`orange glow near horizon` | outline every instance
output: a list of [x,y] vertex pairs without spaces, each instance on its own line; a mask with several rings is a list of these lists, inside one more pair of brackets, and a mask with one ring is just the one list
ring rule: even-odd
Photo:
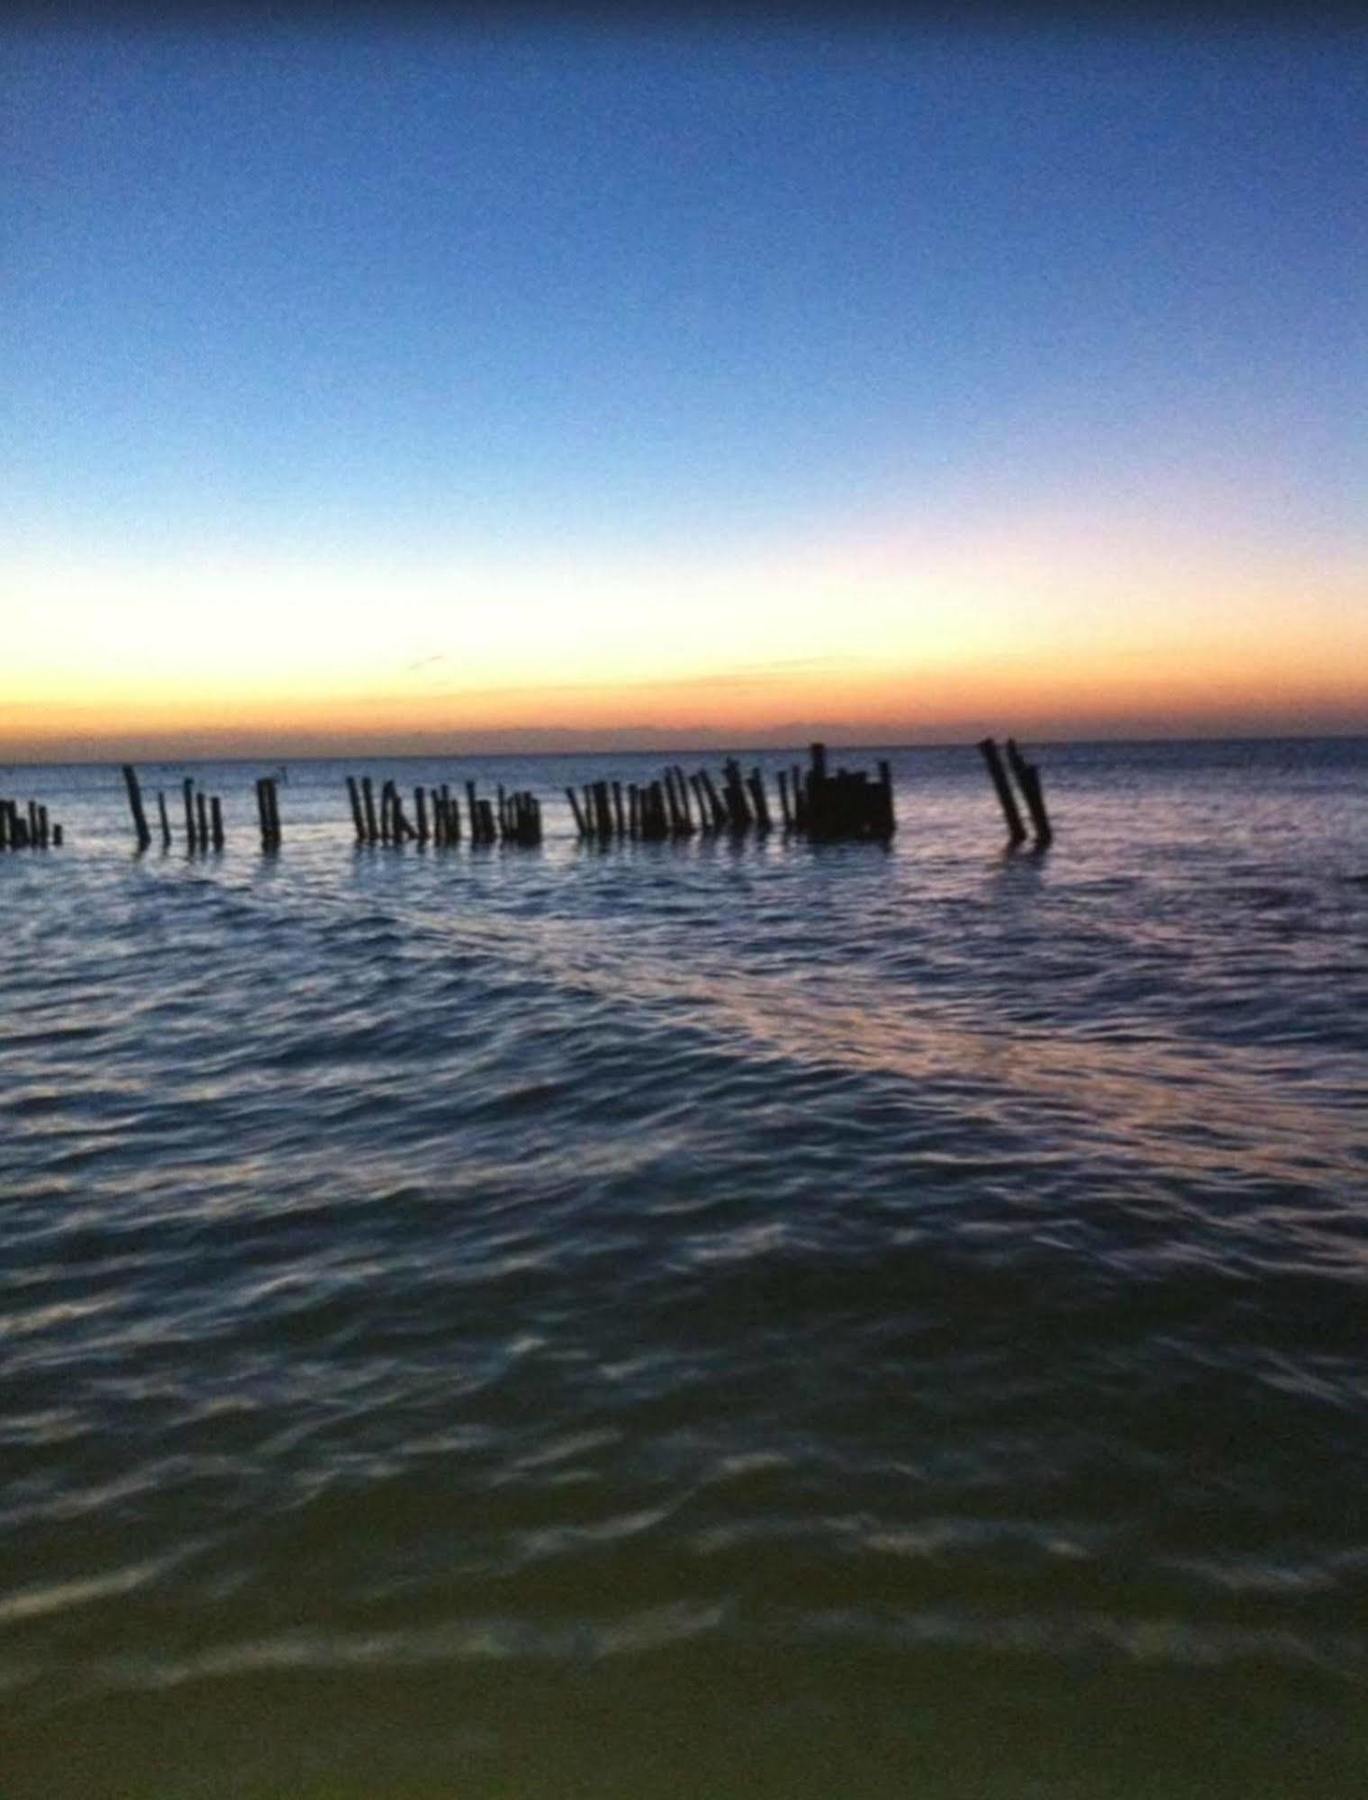
[[481,733],[547,748],[582,748],[586,740],[779,742],[819,727],[838,741],[936,741],[1002,728],[1058,737],[1202,730],[1368,729],[1368,613],[1364,570],[1167,542],[1159,555],[1134,526],[1091,529],[1057,516],[1024,528],[943,536],[874,530],[839,542],[710,565],[664,557],[609,564],[363,567],[311,563],[133,568],[43,566],[9,571],[0,755],[11,760],[139,755],[325,753],[355,746],[434,749],[447,737],[473,749]]

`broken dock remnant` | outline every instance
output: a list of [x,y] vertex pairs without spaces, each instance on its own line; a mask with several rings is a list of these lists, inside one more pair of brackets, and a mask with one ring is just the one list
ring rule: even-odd
[[50,820],[47,806],[30,798],[25,805],[9,798],[0,798],[0,852],[61,847],[63,840],[63,827]]
[[873,779],[864,771],[837,770],[834,774],[828,772],[825,745],[815,742],[810,749],[810,766],[806,772],[792,769],[791,830],[815,840],[865,839],[887,841],[896,831],[890,764],[882,760]]
[[[688,776],[679,765],[666,766],[658,780],[628,784],[624,806],[621,782],[596,782],[565,789],[579,839],[591,842],[680,840],[696,835],[766,835],[774,824],[765,777],[759,766],[745,773],[736,757],[724,762],[720,786],[705,767]],[[812,746],[812,767],[807,771],[778,772],[779,813],[786,831],[824,840],[845,838],[887,840],[895,829],[890,765],[882,761],[874,778],[863,772],[827,772],[825,746]]]

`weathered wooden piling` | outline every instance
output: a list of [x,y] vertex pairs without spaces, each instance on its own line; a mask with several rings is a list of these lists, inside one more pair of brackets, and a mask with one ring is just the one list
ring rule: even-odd
[[1053,838],[1053,832],[1046,808],[1038,769],[1022,756],[1014,740],[1010,738],[1006,741],[1006,757],[1030,813],[1036,845],[1042,849],[1049,847]]
[[139,781],[134,768],[130,765],[123,765],[123,773],[137,838],[139,850],[144,851],[150,846],[151,836],[146,820]]
[[989,737],[979,741],[977,746],[983,758],[1007,825],[1011,845],[1015,847],[1025,840],[1027,833],[996,743],[993,738]]
[[363,796],[366,828],[366,841],[373,846],[378,840],[379,834],[377,822],[372,780],[370,776],[363,776],[361,784]]
[[172,841],[172,836],[164,791],[158,789],[157,796],[159,819],[163,851],[169,849]]
[[211,797],[210,803],[211,815],[211,835],[212,845],[215,850],[222,850],[224,846],[224,831],[222,809],[220,797],[216,795]]
[[346,782],[357,842],[364,843],[366,835],[365,823],[357,781],[353,775],[347,775]]
[[414,791],[414,803],[416,822],[417,841],[421,844],[426,844],[429,839],[429,827],[425,788],[419,784]]
[[201,850],[207,850],[209,843],[209,827],[208,804],[206,796],[201,789],[196,795],[196,826],[197,830],[196,847]]

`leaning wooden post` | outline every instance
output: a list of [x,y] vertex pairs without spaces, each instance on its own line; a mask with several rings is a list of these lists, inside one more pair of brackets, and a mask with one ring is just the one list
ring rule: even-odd
[[123,765],[123,772],[140,851],[144,851],[150,846],[151,836],[146,821],[139,782],[135,771],[131,765]]
[[768,831],[772,824],[761,770],[757,767],[752,770],[746,784],[751,796],[754,808],[757,827],[763,831]]
[[1014,847],[1024,841],[1027,834],[996,743],[990,736],[978,743],[1007,824],[1011,843]]
[[564,790],[574,818],[578,836],[582,839],[587,836],[586,826],[579,799],[572,786],[567,785]]
[[1006,743],[1006,753],[1008,762],[1026,801],[1031,817],[1037,845],[1043,849],[1052,843],[1053,832],[1045,807],[1038,769],[1022,756],[1014,740],[1009,738]]
[[165,798],[164,791],[158,790],[157,797],[162,844],[164,850],[169,848],[171,843],[171,831]]
[[346,780],[356,836],[358,842],[363,842],[365,838],[365,824],[361,806],[360,796],[356,780],[353,776],[347,775]]

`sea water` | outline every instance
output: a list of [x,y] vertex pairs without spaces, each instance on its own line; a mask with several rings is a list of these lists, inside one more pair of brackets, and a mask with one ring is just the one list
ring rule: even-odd
[[[252,782],[270,763],[141,768],[150,807],[165,788],[178,843],[137,856],[116,767],[3,769],[0,792],[48,803],[66,846],[0,858],[0,1792],[8,1800],[704,1796],[1357,1796],[1368,1790],[1368,741],[1045,747],[1038,755],[1058,832],[1049,854],[1005,856],[994,796],[973,748],[893,752],[900,830],[891,846],[758,839],[582,846],[560,793],[566,781],[649,778],[663,757],[290,763],[281,782],[282,849],[258,849]],[[547,810],[542,848],[357,848],[343,778],[368,768],[378,779],[531,787]],[[225,797],[227,848],[188,856],[178,838],[182,773]]]

